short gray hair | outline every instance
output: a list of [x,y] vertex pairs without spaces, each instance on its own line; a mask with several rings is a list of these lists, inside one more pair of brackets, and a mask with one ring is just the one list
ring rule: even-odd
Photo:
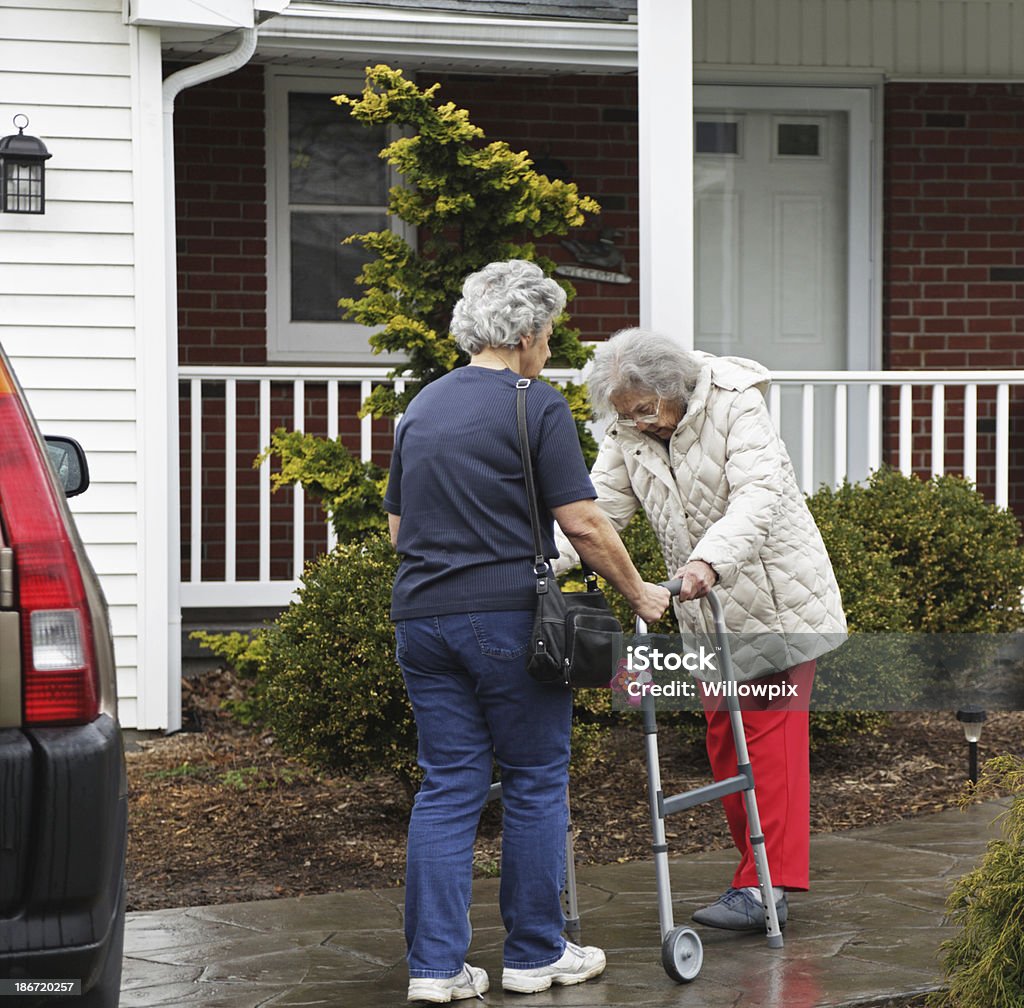
[[566,293],[557,282],[547,277],[536,264],[525,260],[509,260],[490,264],[465,279],[462,289],[462,297],[454,308],[451,326],[451,332],[459,347],[470,355],[475,355],[490,347],[516,347],[523,336],[538,332],[562,312],[566,303]]
[[599,347],[587,379],[588,392],[595,411],[600,416],[616,412],[611,400],[625,393],[639,391],[650,392],[667,401],[675,402],[684,407],[692,394],[702,367],[700,358],[687,350],[676,340],[656,332],[637,328],[628,328],[615,333],[605,344]]

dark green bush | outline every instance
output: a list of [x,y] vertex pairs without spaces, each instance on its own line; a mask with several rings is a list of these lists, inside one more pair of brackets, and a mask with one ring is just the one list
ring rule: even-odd
[[851,632],[874,633],[897,632],[906,630],[913,608],[902,592],[899,580],[895,577],[892,553],[886,544],[877,540],[872,531],[863,526],[862,517],[850,503],[862,488],[850,488],[848,483],[838,492],[824,486],[807,501],[819,529],[839,584],[848,625]]
[[935,1008],[1019,1008],[1024,1002],[1024,759],[1018,756],[1003,756],[986,763],[979,784],[964,795],[965,804],[981,796],[1010,792],[1015,796],[1003,819],[1003,838],[991,841],[978,867],[958,880],[946,904],[951,922],[961,928],[956,936],[941,945],[948,988],[931,996],[928,1003]]
[[[946,662],[956,665],[952,642],[939,640],[937,634],[994,634],[1016,630],[1024,624],[1021,600],[1024,589],[1024,556],[1020,549],[1021,523],[1010,513],[987,503],[967,481],[951,475],[925,480],[886,467],[872,474],[865,484],[845,483],[837,489],[822,488],[808,500],[838,576],[853,640],[821,662],[822,688],[817,698],[826,702],[837,685],[846,706],[862,701],[865,708],[898,709],[957,702],[958,685]],[[975,637],[966,651],[981,668],[987,644]],[[967,668],[959,685],[974,679],[977,673]],[[838,714],[878,721],[878,714]]]
[[[838,571],[845,579],[856,573],[849,583],[839,580],[852,628],[859,631],[895,630],[928,633],[1003,633],[1024,627],[1021,599],[1024,586],[1024,552],[1020,550],[1021,525],[1013,514],[987,503],[968,481],[950,475],[925,481],[886,467],[873,473],[865,485],[845,483],[835,491],[824,487],[808,500]],[[862,550],[871,559],[851,564],[850,548]]]
[[306,566],[296,601],[273,623],[266,637],[266,659],[258,677],[258,707],[262,720],[274,733],[281,748],[317,768],[357,776],[383,772],[394,774],[410,788],[417,777],[415,728],[400,671],[395,660],[393,627],[389,617],[391,587],[398,559],[387,535],[375,532],[362,541],[344,544]]
[[[836,574],[851,635],[871,634],[872,646],[860,649],[857,639],[819,659],[819,675],[815,690],[815,702],[822,710],[811,715],[812,742],[816,746],[876,730],[884,724],[886,716],[876,708],[886,704],[895,708],[910,701],[914,683],[920,679],[920,666],[903,633],[911,616],[911,606],[894,575],[892,557],[886,544],[873,541],[854,515],[849,505],[850,496],[824,488],[808,500]],[[836,710],[826,710],[831,701],[835,703]]]
[[[1020,548],[1021,525],[1013,515],[985,502],[969,483],[951,475],[927,481],[882,468],[864,484],[845,483],[835,491],[825,486],[808,500],[835,570],[852,635],[871,635],[821,658],[814,700],[820,710],[810,718],[813,745],[875,730],[886,720],[881,710],[913,706],[927,680],[926,656],[918,653],[913,634],[962,632],[987,633],[1005,632],[1023,627],[1024,555]],[[621,535],[642,576],[653,581],[664,580],[667,571],[658,544],[643,514],[638,514]],[[626,601],[611,591],[616,612],[627,628],[633,623]],[[655,629],[669,633],[667,621]],[[857,646],[870,638],[870,647]],[[604,697],[587,702],[600,705]]]

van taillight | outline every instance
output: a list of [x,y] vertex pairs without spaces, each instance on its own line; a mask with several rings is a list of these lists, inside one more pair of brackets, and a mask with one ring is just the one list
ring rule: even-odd
[[24,723],[37,725],[91,722],[99,713],[98,686],[87,598],[74,549],[65,527],[59,499],[44,456],[12,381],[0,358],[0,509],[5,523],[7,543],[15,556],[16,606],[21,613]]

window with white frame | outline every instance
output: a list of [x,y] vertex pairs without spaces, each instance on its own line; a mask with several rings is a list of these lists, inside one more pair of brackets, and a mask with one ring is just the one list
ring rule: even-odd
[[268,151],[268,360],[280,362],[331,363],[383,363],[390,358],[371,354],[368,328],[343,319],[337,300],[361,293],[354,280],[369,255],[360,244],[342,244],[347,236],[391,227],[386,208],[390,178],[388,166],[377,156],[388,140],[387,127],[366,127],[330,99],[336,94],[358,94],[363,82],[352,79],[314,77],[268,71],[267,147]]

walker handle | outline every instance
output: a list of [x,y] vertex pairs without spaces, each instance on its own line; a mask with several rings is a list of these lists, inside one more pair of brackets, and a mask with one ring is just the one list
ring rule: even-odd
[[[714,591],[710,591],[705,597],[710,606],[717,633],[725,634],[724,618],[721,604]],[[660,586],[666,588],[673,598],[679,595],[682,585],[681,578],[660,582]]]
[[[682,580],[677,578],[660,583],[660,586],[668,590],[671,597],[676,597],[680,592],[682,585]],[[647,623],[637,615],[635,625],[635,632],[638,634],[646,634],[648,630]]]

